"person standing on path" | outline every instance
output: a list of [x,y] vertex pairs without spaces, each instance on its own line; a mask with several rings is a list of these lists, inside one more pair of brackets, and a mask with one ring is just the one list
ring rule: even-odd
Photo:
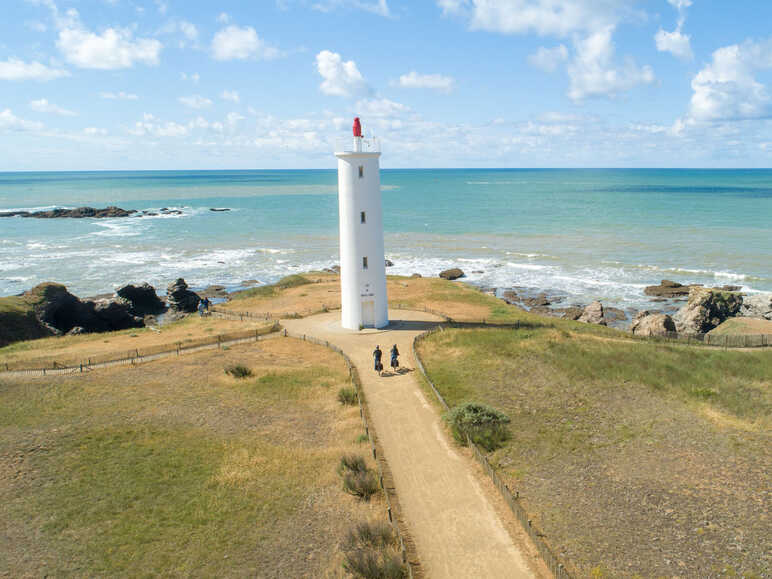
[[396,344],[394,344],[390,351],[391,361],[391,366],[395,371],[399,366],[398,358],[399,352]]
[[374,362],[374,368],[380,375],[382,371],[383,367],[381,362],[382,358],[382,352],[378,344],[373,352]]

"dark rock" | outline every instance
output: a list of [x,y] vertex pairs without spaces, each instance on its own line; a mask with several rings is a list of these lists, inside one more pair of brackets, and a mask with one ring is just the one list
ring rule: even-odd
[[627,315],[625,311],[619,308],[611,307],[604,307],[604,316],[607,321],[627,320]]
[[464,272],[459,268],[453,268],[440,272],[439,277],[448,280],[454,280],[465,276]]
[[158,297],[154,288],[149,284],[145,282],[140,285],[134,285],[128,284],[121,287],[115,292],[117,296],[128,302],[131,314],[137,316],[144,316],[150,314],[159,314],[166,310],[164,302]]
[[[93,331],[102,331],[121,330],[131,328],[144,327],[144,321],[142,317],[135,316],[130,313],[130,303],[122,298],[115,298],[106,300],[99,300],[92,302],[83,302],[84,309],[92,309],[93,313],[101,322]],[[91,329],[87,326],[84,327]]]
[[577,320],[581,317],[584,312],[584,308],[580,306],[570,306],[568,307],[555,309],[554,311],[560,313],[564,319]]
[[634,335],[645,336],[665,336],[676,332],[676,326],[673,320],[669,315],[660,313],[655,313],[645,310],[638,313],[632,321],[631,330]]
[[651,302],[667,302],[668,300],[668,298],[659,297],[655,297],[650,299]]
[[513,304],[520,301],[518,294],[513,290],[506,290],[502,292],[501,297],[509,304]]
[[213,212],[227,212],[232,210],[229,208],[210,208],[209,210]]
[[385,259],[385,267],[393,267],[394,265],[394,264],[391,260],[387,259]]
[[729,291],[736,292],[734,291],[739,291],[743,288],[741,286],[733,285],[725,285],[720,288],[720,289],[724,291]]
[[66,333],[66,335],[78,335],[88,333],[86,329],[80,326],[75,326]]
[[482,274],[485,272],[482,270],[475,270],[471,272],[474,274]]
[[647,286],[644,290],[644,295],[669,298],[667,297],[683,296],[687,296],[692,286],[685,286],[679,283],[669,280],[662,280],[660,285],[656,286]]
[[531,308],[549,306],[551,302],[548,299],[545,293],[542,293],[537,296],[530,298],[526,298],[522,300],[523,303]]
[[411,276],[411,278],[422,278],[422,275],[418,273],[413,273]]
[[259,281],[254,279],[249,279],[251,280],[245,280],[240,282],[240,285],[244,287],[248,287],[256,285],[259,285],[260,283]]
[[740,311],[744,299],[739,293],[723,291],[709,288],[695,287],[690,291],[688,301],[673,317],[678,332],[690,334],[707,333],[728,318],[737,315]]
[[167,304],[169,308],[175,311],[184,313],[195,312],[200,301],[200,297],[194,292],[188,289],[188,286],[184,279],[179,278],[167,287]]
[[604,316],[604,309],[602,305],[599,301],[594,301],[584,309],[583,313],[577,320],[581,322],[603,325],[608,325]]
[[556,316],[555,310],[552,309],[547,306],[538,305],[530,308],[530,312],[535,314],[542,315]]
[[32,212],[23,211],[0,213],[0,217],[10,217],[14,216],[38,218],[105,218],[128,217],[138,212],[135,210],[127,210],[112,206],[101,209],[97,209],[90,207],[82,207],[74,209],[64,209],[58,208],[53,210]]

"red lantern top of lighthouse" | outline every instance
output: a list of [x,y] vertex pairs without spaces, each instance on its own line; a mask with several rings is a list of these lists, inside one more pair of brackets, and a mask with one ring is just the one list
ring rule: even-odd
[[359,117],[355,117],[353,124],[353,136],[356,137],[362,137],[362,133],[360,120]]

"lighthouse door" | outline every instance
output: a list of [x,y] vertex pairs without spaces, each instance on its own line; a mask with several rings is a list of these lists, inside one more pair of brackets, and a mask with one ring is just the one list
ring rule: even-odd
[[370,300],[368,301],[362,301],[362,325],[365,327],[375,327],[375,314],[374,301]]

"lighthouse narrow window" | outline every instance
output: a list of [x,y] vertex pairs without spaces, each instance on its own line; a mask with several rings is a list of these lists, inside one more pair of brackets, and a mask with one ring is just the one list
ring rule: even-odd
[[366,270],[368,269],[368,259],[367,257],[363,257],[363,269]]
[[359,178],[363,178],[364,170],[363,166],[360,165],[358,168],[358,174]]
[[366,223],[366,214],[363,210],[360,215],[362,225]]

